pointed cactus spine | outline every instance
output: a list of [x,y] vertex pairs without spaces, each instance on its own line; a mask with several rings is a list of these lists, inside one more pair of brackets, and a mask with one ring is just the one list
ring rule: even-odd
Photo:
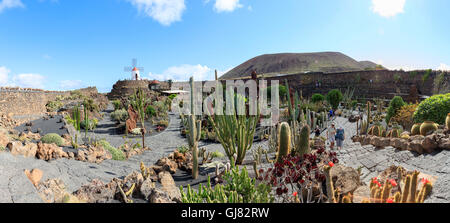
[[309,139],[310,133],[310,128],[308,125],[304,125],[301,129],[300,132],[299,149],[298,153],[302,158],[304,154],[309,154],[310,152],[310,143]]
[[284,122],[280,124],[280,125],[278,133],[278,151],[277,162],[280,163],[282,162],[283,158],[289,154],[290,154],[291,146],[291,133],[290,128],[288,123]]

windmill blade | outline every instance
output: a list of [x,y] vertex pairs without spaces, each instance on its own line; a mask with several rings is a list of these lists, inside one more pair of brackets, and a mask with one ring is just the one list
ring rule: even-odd
[[132,66],[135,67],[137,66],[137,60],[138,59],[134,58],[132,60]]
[[131,67],[125,67],[124,70],[126,72],[131,72],[133,68]]
[[138,70],[143,73],[144,71],[144,67],[137,67]]

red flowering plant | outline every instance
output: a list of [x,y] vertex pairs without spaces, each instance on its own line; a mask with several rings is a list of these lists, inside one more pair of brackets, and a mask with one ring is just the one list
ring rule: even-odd
[[[309,154],[306,154],[302,157],[289,155],[283,158],[281,163],[275,163],[273,168],[270,168],[266,171],[260,170],[260,175],[258,180],[269,183],[276,188],[276,195],[282,198],[284,202],[291,202],[295,200],[298,200],[303,203],[311,203],[315,202],[319,203],[323,201],[323,197],[325,189],[325,174],[322,166],[331,164],[333,165],[339,162],[335,152],[327,152],[324,148],[320,148]],[[290,188],[292,193],[288,193]]]

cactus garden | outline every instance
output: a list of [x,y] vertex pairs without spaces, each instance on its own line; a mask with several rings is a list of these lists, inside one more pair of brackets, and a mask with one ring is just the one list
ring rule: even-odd
[[[300,207],[333,204],[357,203],[364,204],[450,203],[450,61],[449,34],[448,1],[377,0],[329,1],[175,0],[63,1],[55,0],[0,0],[0,82],[0,203],[53,203],[118,203],[128,207],[138,203],[168,203],[190,208],[199,203],[209,207],[213,204],[256,204]],[[109,215],[146,215],[148,213],[124,210]],[[298,220],[302,215],[285,211]],[[322,215],[313,215],[320,221]]]

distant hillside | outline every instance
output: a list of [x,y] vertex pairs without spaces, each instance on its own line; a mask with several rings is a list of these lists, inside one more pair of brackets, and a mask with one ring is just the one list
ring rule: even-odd
[[350,71],[355,71],[369,69],[375,69],[376,64],[369,61],[363,61],[359,62],[344,54],[337,52],[320,52],[316,53],[291,53],[267,54],[255,57],[236,67],[219,78],[222,79],[229,79],[246,77],[251,76],[252,71],[255,69],[258,75],[264,74],[266,76],[281,74],[291,74],[307,72],[321,72],[328,73]]

